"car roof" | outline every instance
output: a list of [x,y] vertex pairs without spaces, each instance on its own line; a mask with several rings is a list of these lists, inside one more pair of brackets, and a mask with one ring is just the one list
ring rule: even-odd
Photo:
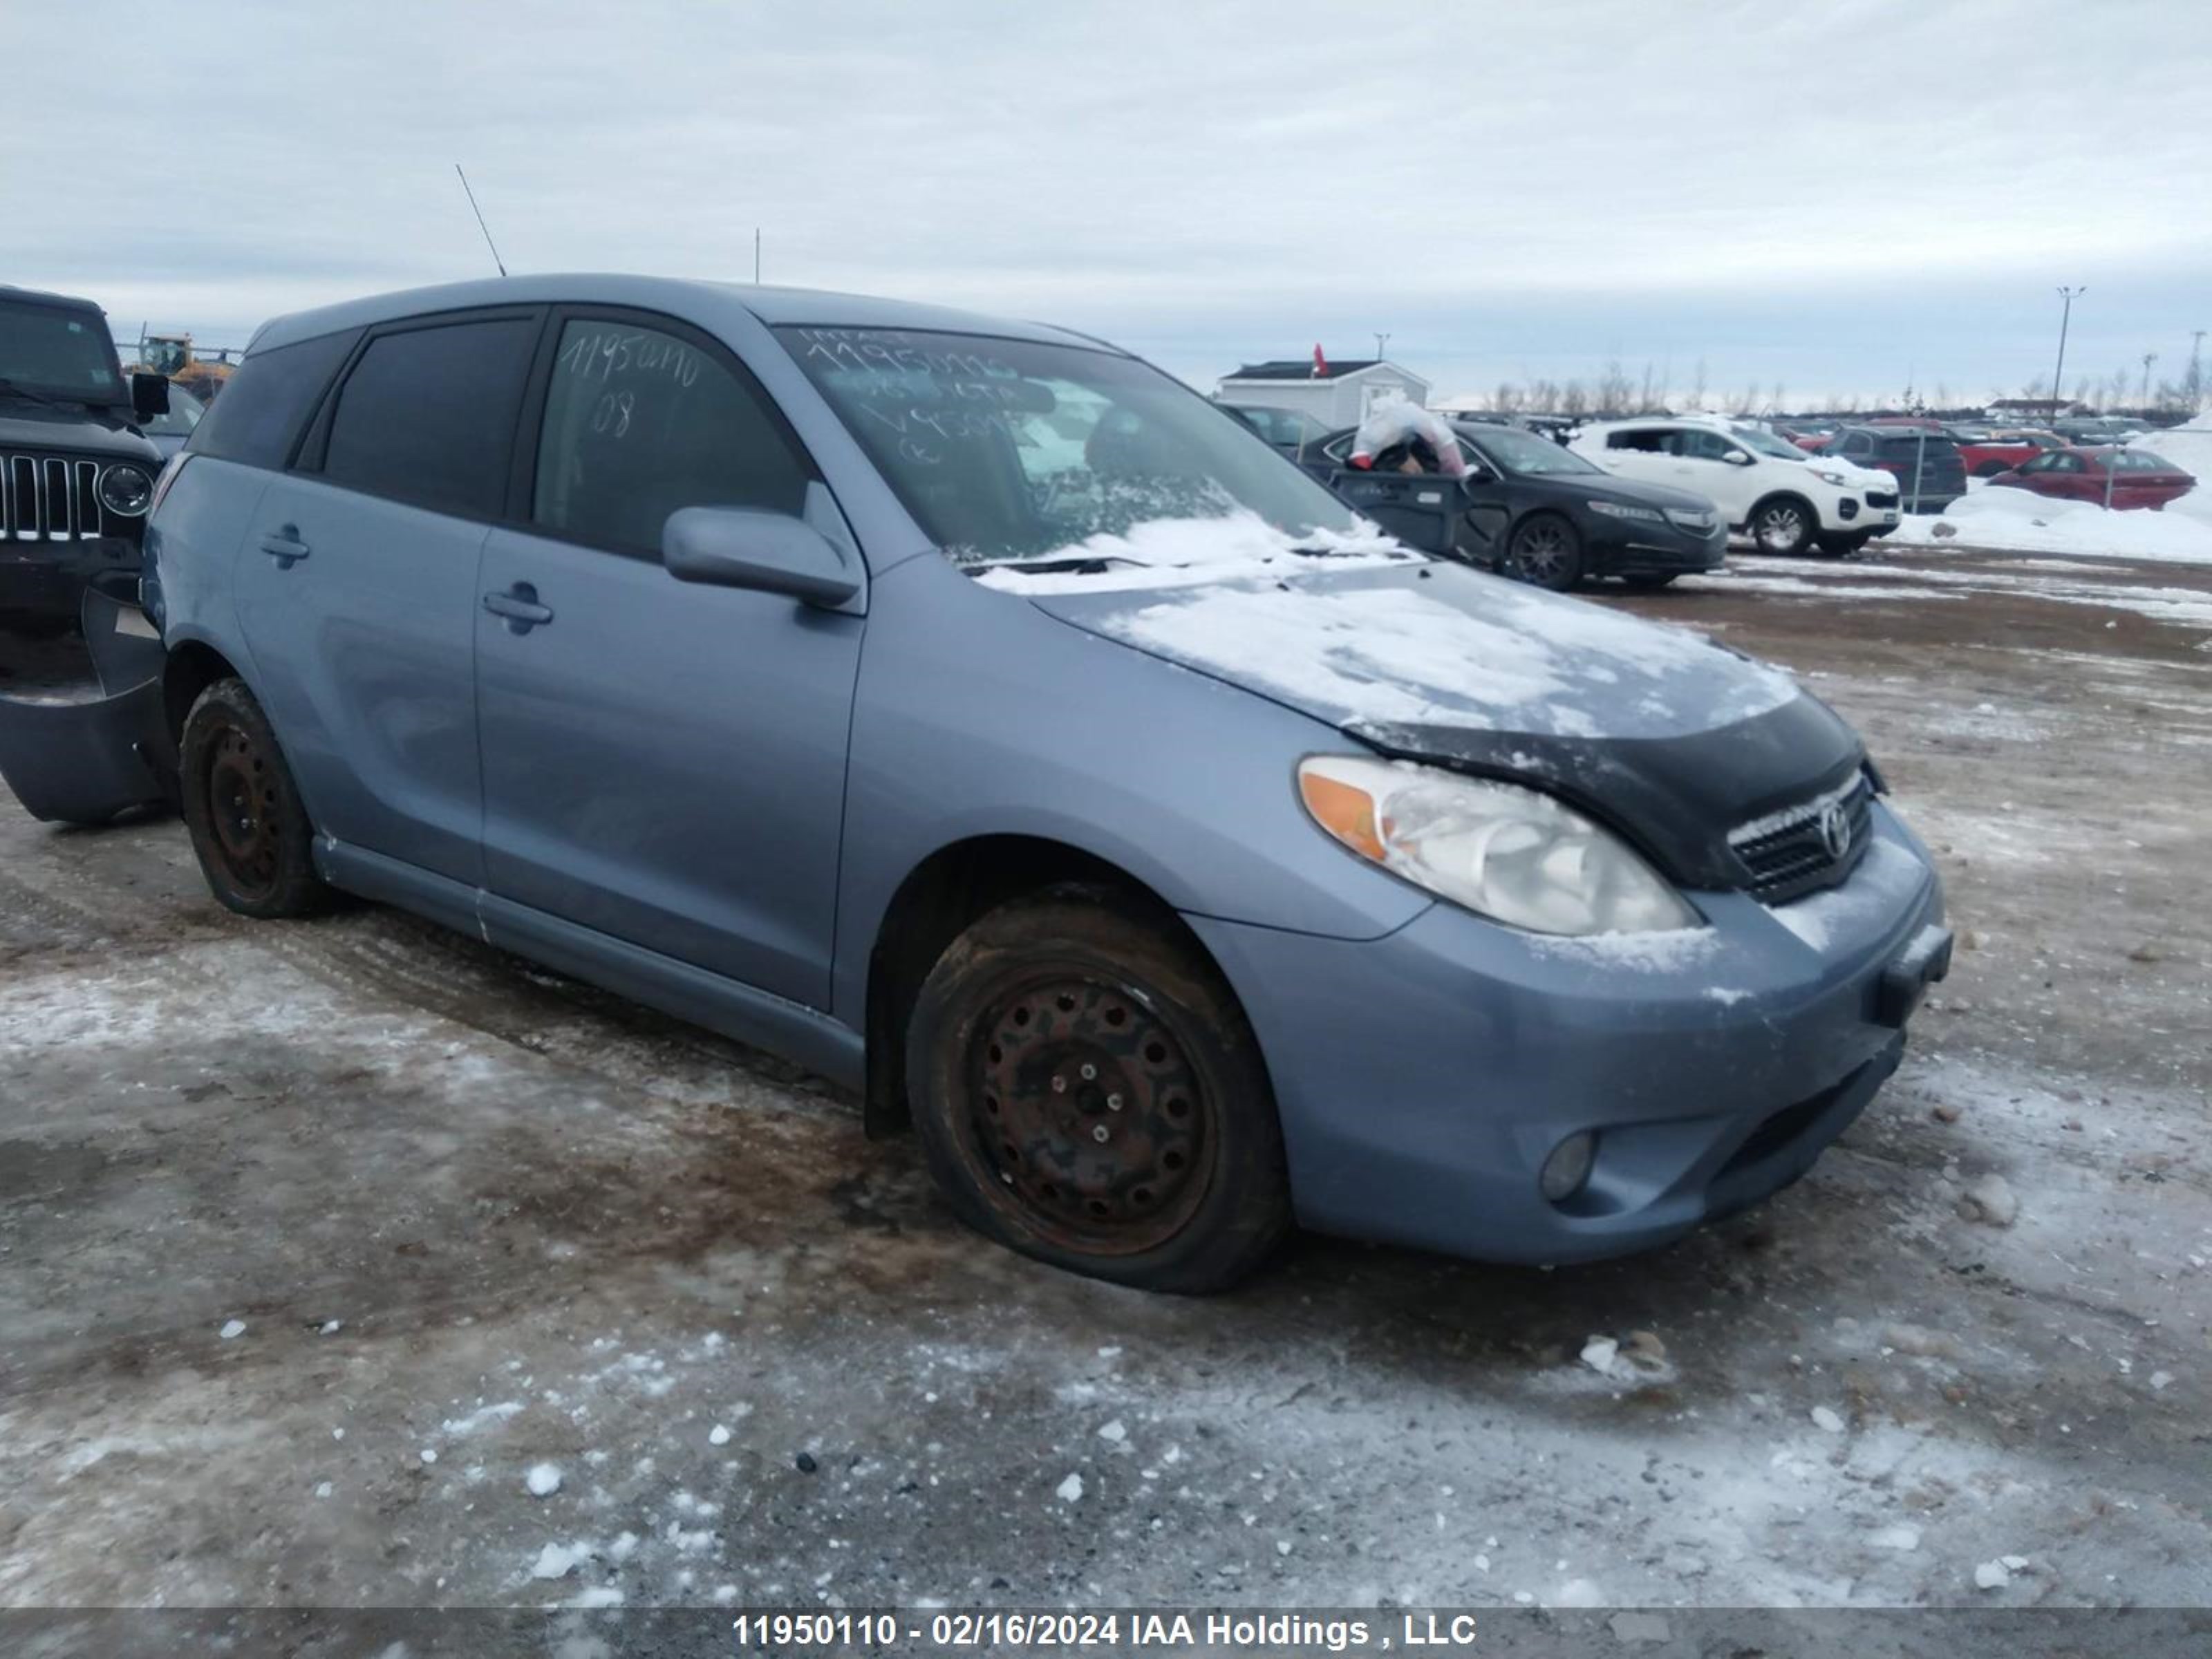
[[49,291],[37,290],[0,283],[0,299],[98,312],[102,310],[94,301],[88,298]]
[[532,275],[489,278],[381,294],[278,317],[258,330],[247,349],[266,349],[337,331],[421,315],[504,305],[569,303],[609,305],[667,312],[704,324],[716,314],[748,315],[763,324],[955,332],[1079,345],[1112,351],[1120,349],[1072,331],[933,305],[830,291],[715,281],[608,273]]

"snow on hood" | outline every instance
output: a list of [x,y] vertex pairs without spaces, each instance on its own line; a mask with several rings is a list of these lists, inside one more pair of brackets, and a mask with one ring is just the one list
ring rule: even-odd
[[1250,689],[1343,728],[1379,735],[1406,726],[1441,726],[1575,738],[1674,737],[1710,730],[1769,712],[1801,694],[1790,676],[1723,649],[1691,632],[1442,562],[1340,570],[1326,560],[1290,581],[1238,579],[1154,599],[1063,592],[1042,607],[1086,630]]
[[1287,574],[1325,562],[1332,568],[1419,562],[1422,557],[1364,519],[1349,533],[1316,530],[1294,537],[1245,509],[1224,516],[1152,520],[1137,526],[1123,535],[1101,534],[1018,565],[985,566],[975,577],[981,584],[1003,591],[1031,595],[1209,585],[1235,576]]

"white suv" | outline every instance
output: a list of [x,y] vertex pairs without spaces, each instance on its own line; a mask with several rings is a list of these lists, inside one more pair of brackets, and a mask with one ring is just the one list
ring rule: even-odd
[[1802,451],[1764,428],[1714,417],[1662,416],[1595,423],[1577,433],[1570,447],[1624,478],[1692,490],[1713,500],[1732,528],[1748,534],[1761,552],[1795,556],[1814,544],[1832,556],[1850,553],[1900,522],[1897,480],[1889,474]]

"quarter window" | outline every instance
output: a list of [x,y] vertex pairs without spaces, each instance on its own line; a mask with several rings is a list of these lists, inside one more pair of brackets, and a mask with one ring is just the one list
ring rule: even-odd
[[565,324],[552,369],[538,447],[532,517],[542,527],[597,544],[657,554],[667,517],[687,506],[736,506],[798,514],[812,471],[756,382],[702,348],[672,334],[616,320],[578,318]]
[[469,516],[496,517],[504,501],[514,425],[538,325],[535,318],[515,318],[441,325],[385,334],[372,339],[340,389],[325,450],[323,471],[330,483]]

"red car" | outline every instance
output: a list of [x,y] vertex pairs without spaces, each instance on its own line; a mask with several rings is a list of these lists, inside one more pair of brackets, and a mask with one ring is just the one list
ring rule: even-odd
[[1987,479],[2018,468],[2038,455],[2066,448],[2064,441],[2045,431],[2027,428],[1984,431],[1955,427],[1950,430],[1969,475]]
[[2142,508],[2158,509],[2192,490],[2196,477],[2161,458],[2144,451],[2107,447],[2066,447],[2048,452],[1990,480],[1991,486],[2020,487],[2047,496],[2111,505],[2115,509]]

